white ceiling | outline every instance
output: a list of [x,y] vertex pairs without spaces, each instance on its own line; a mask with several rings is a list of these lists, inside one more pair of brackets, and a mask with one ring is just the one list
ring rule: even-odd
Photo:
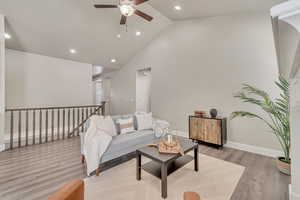
[[[226,15],[236,13],[246,12],[269,11],[271,7],[284,1],[285,0],[151,0],[149,4],[155,8],[169,18],[173,20],[181,20],[186,19],[206,17],[213,16]],[[179,12],[173,9],[175,5],[180,5],[183,9]]]
[[[148,22],[139,17],[133,16],[128,19],[128,32],[125,31],[125,27],[119,26],[120,16],[120,12],[116,9],[95,9],[92,4],[103,3],[116,4],[119,0],[0,0],[0,14],[6,15],[6,22],[7,30],[12,36],[11,40],[7,40],[7,48],[72,60],[113,68],[119,68],[135,55],[153,39],[160,32],[175,20],[204,17],[206,16],[223,15],[238,12],[247,12],[268,10],[274,5],[283,0],[150,0],[150,2],[142,4],[139,9],[153,16],[155,20]],[[79,52],[73,55],[69,53],[69,48],[74,48]],[[174,5],[179,5],[183,8],[180,12],[173,9]],[[142,31],[142,35],[138,37],[134,35],[136,30]],[[117,63],[110,63],[110,58],[117,58]],[[119,39],[115,36],[120,33],[123,36]]]
[[[154,17],[154,20],[150,23],[138,17],[133,16],[128,19],[128,33],[125,28],[120,26],[120,13],[118,9],[95,9],[92,4],[99,3],[116,3],[116,1],[108,0],[102,1],[81,0],[0,0],[0,13],[6,16],[7,31],[12,35],[11,39],[7,41],[7,47],[12,49],[26,51],[39,54],[56,57],[74,60],[82,62],[117,68],[126,62],[155,37],[155,35],[172,22],[150,6],[146,4],[139,6],[140,10],[144,11]],[[74,48],[79,52],[73,55],[69,53],[69,48]],[[134,34],[136,30],[142,31],[142,35],[138,37]],[[111,58],[117,58],[117,63],[110,63]],[[115,36],[120,33],[122,34],[120,40]]]

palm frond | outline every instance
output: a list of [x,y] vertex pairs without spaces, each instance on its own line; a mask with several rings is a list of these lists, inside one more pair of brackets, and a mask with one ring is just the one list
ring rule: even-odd
[[256,118],[261,120],[265,122],[278,139],[285,154],[286,161],[290,159],[290,128],[289,115],[290,111],[289,100],[289,82],[282,77],[279,77],[278,81],[274,82],[281,91],[280,97],[273,100],[270,97],[265,91],[259,89],[248,84],[243,84],[242,90],[233,97],[238,98],[243,102],[256,105],[266,112],[269,118],[269,121],[260,116],[256,114],[250,112],[242,111],[237,111],[232,113],[230,117],[232,119],[239,117],[243,117]]

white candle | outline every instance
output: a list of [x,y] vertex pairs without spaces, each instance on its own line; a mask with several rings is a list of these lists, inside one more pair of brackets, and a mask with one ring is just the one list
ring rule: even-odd
[[172,140],[172,136],[170,135],[168,135],[168,142],[170,145],[172,141],[170,140]]

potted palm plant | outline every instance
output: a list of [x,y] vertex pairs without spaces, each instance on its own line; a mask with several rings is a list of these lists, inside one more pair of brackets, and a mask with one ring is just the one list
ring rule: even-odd
[[259,106],[263,111],[267,114],[266,117],[257,115],[257,114],[245,111],[236,111],[231,114],[231,119],[238,117],[245,117],[256,118],[261,120],[269,127],[271,131],[277,138],[279,142],[284,153],[284,157],[277,157],[277,166],[280,171],[290,176],[290,165],[291,161],[290,156],[290,124],[289,117],[290,113],[289,98],[289,82],[282,77],[279,77],[279,81],[276,81],[275,83],[281,91],[280,97],[273,100],[266,92],[257,88],[251,86],[247,84],[243,84],[242,90],[237,94],[233,97],[239,98],[242,102],[249,103]]

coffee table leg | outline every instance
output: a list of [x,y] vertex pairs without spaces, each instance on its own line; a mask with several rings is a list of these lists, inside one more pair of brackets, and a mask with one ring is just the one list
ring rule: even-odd
[[195,149],[194,147],[194,170],[197,171],[198,171],[198,145]]
[[167,198],[167,166],[166,164],[162,164],[161,167],[161,186],[162,198]]
[[137,180],[141,180],[141,154],[137,153],[136,158],[136,178]]

